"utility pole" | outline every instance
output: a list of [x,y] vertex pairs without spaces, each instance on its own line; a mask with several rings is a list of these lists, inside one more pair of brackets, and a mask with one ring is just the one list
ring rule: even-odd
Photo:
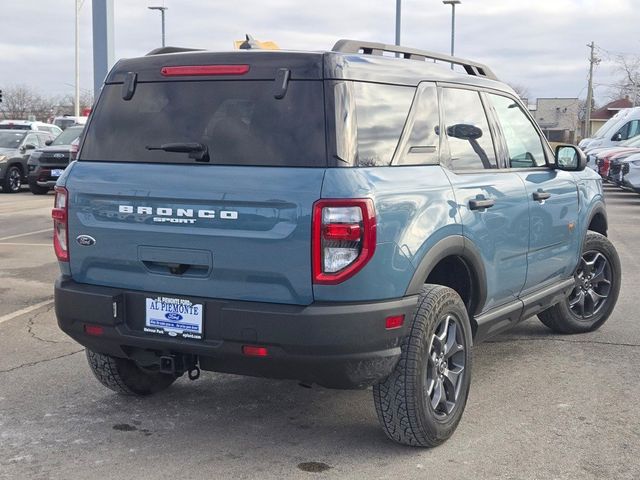
[[588,138],[590,134],[590,124],[592,104],[593,90],[593,70],[594,64],[598,61],[594,54],[595,45],[593,41],[586,46],[590,48],[590,56],[589,61],[590,65],[589,70],[588,87],[586,104],[585,123],[583,138]]

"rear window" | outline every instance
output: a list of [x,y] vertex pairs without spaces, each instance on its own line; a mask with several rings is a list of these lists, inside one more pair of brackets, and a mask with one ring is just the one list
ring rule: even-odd
[[88,130],[79,156],[79,160],[160,163],[194,163],[187,153],[147,149],[170,143],[197,143],[207,146],[211,164],[273,166],[326,166],[323,86],[321,81],[290,81],[284,98],[276,100],[274,81],[183,81],[139,83],[131,100],[122,99],[122,84],[105,85]]

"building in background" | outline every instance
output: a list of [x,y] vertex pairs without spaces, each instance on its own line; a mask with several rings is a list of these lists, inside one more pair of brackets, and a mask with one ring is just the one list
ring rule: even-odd
[[580,109],[580,102],[578,98],[537,98],[535,109],[532,109],[532,113],[547,139],[552,142],[576,144],[580,123],[579,119]]

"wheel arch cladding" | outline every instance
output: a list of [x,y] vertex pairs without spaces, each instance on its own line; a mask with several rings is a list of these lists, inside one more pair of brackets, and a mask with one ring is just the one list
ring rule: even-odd
[[608,225],[605,207],[601,204],[597,204],[593,209],[590,215],[588,224],[587,229],[601,234],[607,236]]
[[449,287],[456,291],[462,298],[472,319],[472,326],[475,330],[474,315],[480,312],[486,300],[486,273],[478,250],[469,240],[460,235],[452,235],[441,240],[428,250],[417,266],[405,295],[412,295],[417,294],[425,283],[437,284]]

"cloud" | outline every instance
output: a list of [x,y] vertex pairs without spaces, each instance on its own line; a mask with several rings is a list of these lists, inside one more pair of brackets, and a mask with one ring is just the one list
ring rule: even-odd
[[[630,0],[539,0],[535,2],[520,2],[503,0],[464,0],[456,9],[456,55],[487,63],[501,79],[527,87],[533,97],[561,97],[585,95],[588,51],[586,44],[594,40],[598,46],[607,50],[640,53],[640,41],[635,40],[635,28],[640,18]],[[287,0],[246,0],[239,2],[191,0],[167,0],[167,43],[171,45],[192,46],[220,50],[230,50],[233,42],[249,32],[259,39],[274,40],[283,48],[321,50],[330,49],[338,38],[354,38],[392,43],[394,39],[395,1],[329,0],[310,2]],[[0,85],[27,83],[44,93],[64,94],[73,92],[74,74],[74,0],[23,0],[3,2],[3,36],[0,42]],[[143,55],[160,44],[160,14],[146,8],[163,0],[115,0],[115,53],[117,58]],[[451,8],[436,0],[404,0],[402,4],[402,44],[442,52],[449,52]],[[85,0],[81,13],[81,87],[92,89],[91,0]],[[596,82],[596,98],[602,101],[615,77],[612,60],[605,58],[597,69]]]

